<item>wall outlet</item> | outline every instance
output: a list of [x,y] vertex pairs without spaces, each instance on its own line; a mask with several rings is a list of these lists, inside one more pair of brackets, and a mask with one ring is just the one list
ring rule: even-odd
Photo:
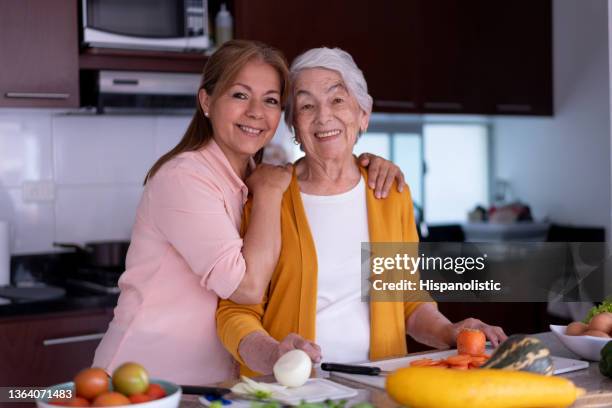
[[24,181],[22,185],[23,201],[27,203],[30,202],[53,202],[55,199],[55,182],[48,180],[43,180],[39,181]]

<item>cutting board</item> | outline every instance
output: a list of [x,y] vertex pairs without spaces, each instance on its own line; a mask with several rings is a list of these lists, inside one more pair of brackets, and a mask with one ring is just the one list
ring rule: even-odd
[[[410,362],[417,359],[427,358],[436,359],[442,359],[457,354],[456,349],[440,351],[409,356],[398,358],[373,362],[359,363],[356,364],[367,366],[375,366],[379,367],[384,371],[393,371],[397,369],[409,366]],[[553,356],[554,375],[588,368],[589,362],[578,360]],[[331,375],[336,377],[345,378],[360,383],[379,388],[384,388],[385,380],[386,376],[373,376],[354,374],[348,374],[336,372],[332,372]],[[487,354],[491,354],[494,351],[491,349],[486,349]]]
[[[310,403],[315,403],[327,400],[335,400],[348,399],[358,395],[358,391],[345,385],[321,378],[311,378],[302,387],[288,388],[284,391],[286,395],[274,394],[273,398],[281,403],[289,405],[298,405],[303,401]],[[224,407],[239,408],[247,408],[253,406],[253,401],[239,400],[225,400]],[[206,406],[210,406],[210,402],[203,397],[199,397],[199,401]]]

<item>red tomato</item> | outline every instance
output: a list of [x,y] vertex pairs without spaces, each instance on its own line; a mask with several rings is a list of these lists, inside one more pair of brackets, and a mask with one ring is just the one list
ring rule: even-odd
[[120,393],[116,392],[107,392],[98,396],[93,402],[92,406],[96,407],[107,406],[112,406],[129,405],[130,401],[127,397]]
[[158,399],[162,398],[166,396],[166,393],[164,389],[158,384],[150,384],[147,390],[146,389],[146,394],[154,399]]
[[85,369],[79,372],[74,379],[77,396],[82,397],[88,400],[92,400],[99,395],[109,390],[109,386],[110,382],[107,373],[101,368],[94,368]]
[[152,401],[154,398],[148,395],[144,394],[135,394],[131,396],[130,395],[129,400],[134,404],[146,402]]
[[88,407],[90,406],[90,402],[86,399],[81,397],[75,397],[69,400],[68,399],[68,404],[66,404],[67,406],[76,407]]

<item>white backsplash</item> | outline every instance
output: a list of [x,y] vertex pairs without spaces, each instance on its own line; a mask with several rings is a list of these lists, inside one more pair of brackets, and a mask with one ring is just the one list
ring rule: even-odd
[[[156,159],[179,141],[189,122],[191,116],[146,116],[65,114],[61,112],[45,110],[0,110],[0,220],[7,220],[11,225],[11,250],[13,254],[21,254],[54,251],[52,243],[57,241],[82,243],[88,241],[116,239],[129,239],[136,209],[142,190],[142,182],[147,171]],[[37,181],[51,182],[54,189],[53,196],[33,199],[23,194],[24,182],[35,189]]]

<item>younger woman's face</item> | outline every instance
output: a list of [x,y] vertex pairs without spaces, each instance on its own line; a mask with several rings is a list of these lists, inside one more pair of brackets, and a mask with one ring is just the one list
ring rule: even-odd
[[208,113],[213,128],[214,138],[226,155],[244,158],[253,155],[267,143],[273,136],[278,126],[281,114],[281,81],[278,73],[275,68],[264,62],[255,60],[248,63],[241,69],[236,77],[225,91],[211,98],[204,90],[200,91],[199,99],[204,111]]

